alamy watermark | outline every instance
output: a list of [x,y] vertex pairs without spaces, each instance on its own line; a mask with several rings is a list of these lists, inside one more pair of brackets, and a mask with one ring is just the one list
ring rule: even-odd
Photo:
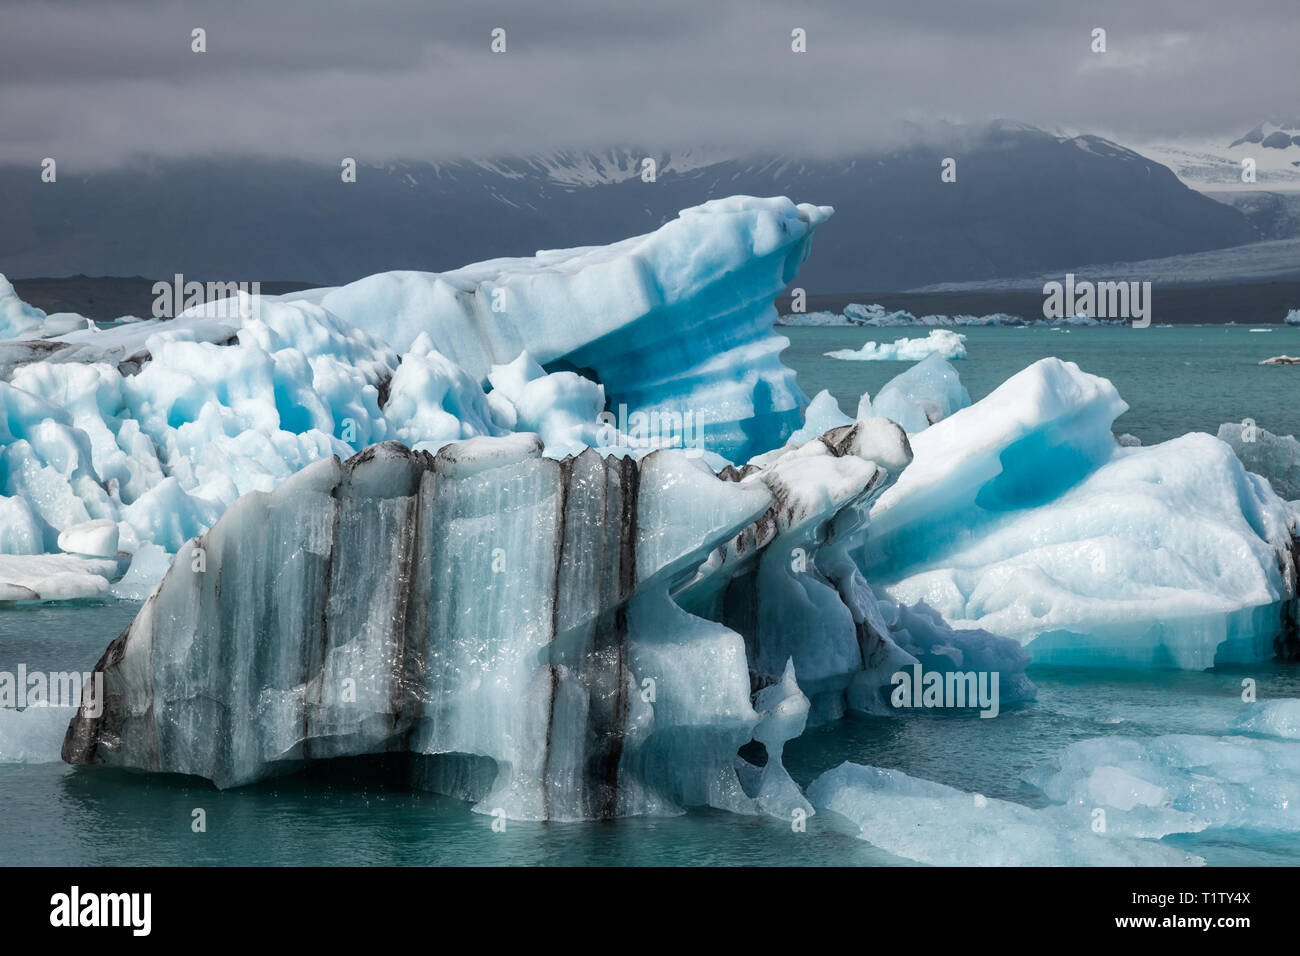
[[51,909],[50,925],[57,928],[91,927],[96,928],[129,928],[136,937],[149,936],[151,931],[152,894],[147,892],[117,893],[82,892],[79,886],[73,885],[67,893],[55,893],[50,900]]
[[890,697],[891,706],[901,709],[924,708],[980,709],[980,718],[995,718],[1000,710],[1000,676],[998,671],[987,672],[923,671],[921,663],[915,663],[910,670],[896,671],[891,677],[891,683],[894,687]]
[[1074,274],[1067,272],[1064,282],[1050,281],[1043,285],[1043,316],[1049,319],[1065,319],[1080,316],[1096,319],[1130,319],[1134,328],[1150,327],[1152,300],[1150,281],[1093,282],[1086,280],[1076,282]]
[[246,282],[210,282],[186,281],[183,274],[177,273],[171,283],[159,281],[154,284],[151,291],[155,297],[152,306],[152,316],[159,319],[174,318],[189,309],[212,305],[202,311],[204,315],[219,318],[246,319],[257,318],[260,312],[261,291],[260,281]]
[[703,428],[693,411],[634,411],[629,413],[626,404],[620,404],[616,413],[606,410],[597,416],[602,427],[599,439],[602,447],[625,447],[637,450],[678,449],[691,457],[698,457],[706,449]]
[[103,673],[98,671],[93,673],[29,671],[25,664],[19,664],[16,672],[0,671],[0,709],[22,710],[32,707],[82,707],[86,717],[97,718],[103,713]]

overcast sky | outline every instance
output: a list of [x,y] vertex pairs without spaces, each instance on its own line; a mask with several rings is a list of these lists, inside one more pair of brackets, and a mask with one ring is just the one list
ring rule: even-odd
[[[1096,132],[1130,144],[1189,137],[1235,138],[1263,118],[1300,113],[1300,0],[1079,0],[826,0],[802,3],[726,0],[476,0],[452,4],[420,0],[229,0],[219,3],[76,0],[29,3],[0,0],[0,162],[34,163],[53,155],[63,170],[117,165],[133,156],[258,155],[335,162],[345,154],[366,162],[519,153],[620,144],[653,150],[689,147],[830,154],[889,144],[900,120],[978,121],[1007,116],[1049,128]],[[807,54],[791,53],[791,29],[807,30]],[[1091,30],[1106,29],[1108,53],[1091,53]],[[207,30],[207,53],[191,53],[191,29]],[[490,52],[490,32],[506,29],[507,53]]]

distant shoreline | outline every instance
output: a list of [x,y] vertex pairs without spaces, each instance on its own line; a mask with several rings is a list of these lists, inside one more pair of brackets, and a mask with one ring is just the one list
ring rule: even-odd
[[[1199,325],[1283,325],[1288,310],[1300,308],[1300,281],[1172,288],[1154,285],[1152,324]],[[1003,313],[1033,320],[1042,318],[1044,297],[1041,292],[1020,290],[1002,291],[981,290],[944,292],[867,292],[807,295],[805,312],[840,312],[851,303],[878,304],[891,311],[904,310],[915,315],[984,315]],[[780,296],[775,302],[779,313],[791,312],[791,296]]]

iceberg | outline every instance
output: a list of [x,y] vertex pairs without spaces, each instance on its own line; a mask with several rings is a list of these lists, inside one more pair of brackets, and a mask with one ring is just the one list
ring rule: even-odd
[[1038,661],[1066,664],[1208,668],[1216,664],[1263,660],[1294,643],[1297,555],[1296,516],[1260,476],[1247,472],[1229,446],[1209,435],[1191,434],[1154,446],[1122,447],[1112,438],[1111,424],[1127,407],[1111,384],[1058,359],[1043,359],[1010,379],[987,397],[910,437],[914,461],[872,507],[868,544],[855,554],[860,566],[888,598],[908,604],[923,602],[957,628],[978,627],[1019,640]]
[[815,807],[844,817],[858,827],[860,838],[905,859],[933,865],[960,866],[1192,866],[1204,864],[1203,858],[1148,840],[1094,831],[1087,813],[1073,813],[1062,807],[1034,808],[965,791],[893,770],[846,762],[818,777],[808,788],[808,798]]
[[799,424],[798,408],[807,400],[778,356],[789,342],[772,331],[777,315],[772,300],[792,279],[809,252],[813,231],[831,215],[832,208],[793,203],[785,198],[730,197],[686,209],[656,232],[604,246],[540,252],[533,258],[492,260],[444,273],[387,272],[337,288],[292,293],[281,300],[315,302],[349,326],[368,332],[403,354],[425,332],[445,356],[477,380],[526,352],[548,371],[575,371],[603,386],[610,407],[626,406],[630,413],[681,415],[690,410],[699,418],[707,447],[734,462],[779,445]]
[[[4,275],[0,273],[0,340],[27,339],[35,340],[44,339],[94,327],[93,323],[85,317],[72,313],[59,313],[49,314],[24,302],[17,294],[12,285]],[[32,352],[42,352],[42,345],[31,345]]]
[[1226,736],[1174,734],[1146,738],[1115,736],[1078,741],[1023,775],[1023,780],[1051,803],[1033,807],[966,792],[894,770],[846,763],[819,776],[807,789],[807,799],[818,809],[844,816],[859,828],[859,837],[906,859],[939,865],[1199,865],[1201,858],[1158,841],[1175,834],[1217,835],[1215,831],[1294,832],[1300,829],[1300,721],[1300,700],[1284,699],[1253,704],[1235,720]]
[[1004,313],[987,314],[982,316],[937,314],[917,316],[905,310],[890,310],[878,304],[850,303],[840,313],[825,311],[782,314],[776,324],[797,327],[918,327],[941,328],[976,327],[1051,327],[1124,325],[1126,320],[1101,320],[1085,315],[1073,315],[1052,319],[1038,318],[1030,319]]
[[1248,710],[1232,721],[1231,728],[1243,734],[1253,734],[1290,740],[1300,740],[1300,699],[1276,699],[1253,703]]
[[865,417],[864,412],[896,421],[908,434],[915,434],[971,404],[970,394],[961,384],[957,371],[938,354],[934,354],[888,382],[858,415]]
[[[278,297],[246,295],[193,306],[174,319],[91,326],[41,340],[0,342],[0,549],[15,555],[55,554],[92,522],[116,522],[121,551],[134,556],[157,546],[172,554],[211,525],[243,494],[269,491],[303,468],[333,456],[343,459],[386,439],[434,454],[451,441],[534,433],[557,461],[591,446],[620,457],[676,446],[719,468],[779,445],[798,427],[805,398],[779,356],[787,341],[773,333],[773,299],[807,256],[813,231],[832,210],[778,199],[736,197],[689,209],[655,233],[601,247],[543,252],[532,258],[492,260],[446,274],[388,273],[345,286]],[[2,285],[0,303],[10,334],[29,334],[44,317]],[[139,561],[130,591],[145,588],[144,573],[159,566],[152,556]]]
[[76,555],[48,554],[18,555],[0,554],[0,602],[7,603],[29,601],[60,601],[102,598],[109,594],[112,584],[122,578],[127,569],[129,559],[84,557]]
[[930,332],[925,339],[902,338],[892,343],[865,342],[858,350],[844,349],[824,353],[829,357],[842,360],[857,361],[916,361],[932,355],[939,355],[950,360],[966,358],[965,336],[946,329],[937,329]]
[[723,482],[681,453],[659,452],[639,462],[586,453],[563,462],[544,457],[536,436],[478,437],[443,448],[436,456],[383,442],[341,464],[331,457],[298,472],[273,492],[244,495],[207,534],[184,546],[158,590],[97,666],[105,678],[104,714],[77,716],[64,743],[65,759],[202,775],[224,787],[248,783],[314,758],[407,750],[419,785],[476,799],[485,813],[498,808],[517,819],[569,819],[671,811],[678,803],[745,804],[732,759],[760,719],[751,704],[743,643],[725,627],[684,614],[668,597],[668,587],[771,504],[761,486]]
[[[810,720],[834,719],[850,708],[881,712],[893,670],[926,659],[932,666],[1004,668],[1011,697],[1033,695],[1017,645],[988,633],[952,631],[935,615],[877,600],[847,555],[860,542],[869,504],[894,477],[873,459],[905,465],[906,437],[896,425],[878,419],[840,427],[771,461],[718,473],[680,451],[659,450],[641,458],[602,456],[592,449],[557,461],[534,435],[481,436],[443,446],[436,455],[384,441],[342,462],[331,456],[298,472],[273,491],[243,495],[208,532],[183,546],[161,584],[96,666],[104,681],[103,713],[72,720],[62,751],[66,761],[200,775],[223,787],[239,786],[333,756],[406,752],[414,785],[474,801],[476,809],[519,819],[585,819],[675,811],[694,804],[782,816],[806,807],[780,764],[781,746]],[[768,761],[749,793],[737,771],[737,753],[752,739],[765,745]]]
[[1222,736],[1179,734],[1140,738],[1118,736],[1078,741],[1048,763],[1025,774],[1025,780],[1055,802],[1089,812],[1104,809],[1109,831],[1157,838],[1172,833],[1195,833],[1209,830],[1300,831],[1300,744],[1294,740],[1296,708],[1300,701],[1288,700],[1256,704],[1233,723],[1238,733]]
[[1223,423],[1218,429],[1217,438],[1230,446],[1247,469],[1266,478],[1273,489],[1279,496],[1290,501],[1300,500],[1300,441],[1289,435],[1275,435],[1264,428],[1248,423]]
[[14,339],[39,329],[45,318],[44,312],[29,305],[20,298],[7,278],[0,274],[0,339]]

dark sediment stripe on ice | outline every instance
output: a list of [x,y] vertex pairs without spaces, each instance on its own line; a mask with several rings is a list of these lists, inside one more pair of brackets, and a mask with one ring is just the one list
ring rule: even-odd
[[425,686],[427,678],[427,645],[431,638],[428,612],[436,585],[431,572],[430,536],[423,535],[426,516],[433,513],[433,501],[439,482],[436,469],[430,464],[420,475],[416,493],[416,505],[411,520],[416,540],[411,571],[410,594],[405,622],[404,652],[402,658],[401,685],[405,694],[404,709],[408,733],[418,727],[425,710]]
[[1277,657],[1288,662],[1300,661],[1300,538],[1293,534],[1289,551],[1277,551],[1278,565],[1286,594],[1282,603],[1280,629],[1273,642],[1274,651]]
[[[341,482],[332,489],[332,515],[330,541],[323,569],[321,595],[316,623],[319,627],[319,637],[317,641],[304,640],[301,645],[304,653],[304,672],[307,688],[316,687],[316,699],[311,701],[310,694],[304,694],[302,710],[302,759],[313,758],[313,736],[311,732],[311,716],[313,704],[320,706],[322,702],[324,670],[329,651],[330,631],[328,616],[336,555],[339,547],[339,531],[344,503],[338,498]],[[344,465],[355,466],[360,456],[355,456]]]
[[[98,752],[102,738],[120,739],[123,724],[122,705],[122,694],[105,681],[103,698],[100,702],[102,710],[98,718],[88,718],[80,707],[70,723],[61,750],[61,758],[69,764],[87,764],[99,762]],[[93,669],[93,673],[105,673],[117,667],[124,655],[126,642],[132,628],[133,624],[126,627],[121,634],[110,643]]]
[[563,560],[568,532],[567,511],[570,484],[573,479],[574,460],[571,456],[560,461],[557,485],[556,520],[557,525],[554,540],[550,647],[552,658],[548,665],[549,675],[549,699],[547,705],[547,722],[541,781],[541,793],[544,818],[549,819],[551,815],[550,800],[550,766],[552,755],[556,696],[559,684],[559,673],[553,657],[557,638],[559,634],[560,609],[563,592]]
[[[636,579],[636,548],[639,468],[630,457],[621,459],[605,459],[603,463],[605,508],[609,508],[611,496],[615,495],[619,514],[617,525],[616,603],[613,612],[599,615],[596,623],[586,682],[589,694],[589,748],[584,765],[584,792],[585,814],[605,820],[617,816],[620,790],[620,769],[629,712],[628,686],[628,627],[626,602],[634,591]],[[608,566],[609,547],[603,547],[602,571]]]
[[421,497],[417,486],[416,494],[404,499],[405,520],[402,522],[398,572],[394,590],[394,605],[391,616],[393,651],[391,658],[389,702],[390,729],[397,732],[408,717],[406,704],[410,697],[405,679],[409,670],[407,658],[411,645],[409,641],[409,629],[415,573],[418,566],[420,513]]

